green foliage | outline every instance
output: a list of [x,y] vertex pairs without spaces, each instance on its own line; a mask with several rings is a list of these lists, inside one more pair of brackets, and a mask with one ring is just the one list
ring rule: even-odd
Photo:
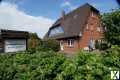
[[28,41],[28,53],[32,54],[33,53],[41,51],[49,51],[50,50],[55,51],[59,51],[60,47],[59,42],[57,40],[51,39],[46,40],[42,40],[38,38],[37,34],[33,33],[31,33],[31,36],[29,40]]
[[42,41],[38,36],[36,33],[31,33],[29,34],[28,45],[28,49],[34,49],[39,46]]
[[102,22],[103,20],[104,25],[107,29],[107,30],[105,34],[106,38],[108,42],[114,45],[120,45],[120,9],[116,9],[118,10],[114,10],[113,12],[104,14],[102,17]]
[[43,40],[40,46],[37,47],[37,51],[49,51],[47,50],[59,51],[60,47],[59,42],[57,40],[51,39],[47,39],[49,40]]
[[95,43],[95,48],[101,50],[106,50],[110,48],[111,46],[112,45],[107,42],[108,41],[102,40],[100,41],[96,40]]
[[100,44],[98,40],[96,40],[95,43],[95,48],[98,49],[100,48]]
[[61,70],[60,66],[64,63],[65,59],[65,58],[62,54],[58,54],[52,51],[47,51],[49,52],[41,52],[33,54],[17,53],[18,54],[5,55],[1,55],[0,58],[0,80],[51,80],[56,77],[57,73],[61,72]]
[[111,48],[101,53],[100,51],[99,53],[94,51],[94,52],[79,51],[76,56],[72,58],[68,58],[66,57],[61,53],[57,53],[53,51],[48,51],[44,52],[40,51],[35,51],[37,52],[33,54],[29,54],[29,52],[21,52],[14,54],[1,54],[0,57],[0,80],[110,80],[111,76],[110,72],[111,70],[115,70],[120,71],[120,51],[120,47],[116,46],[112,46]]

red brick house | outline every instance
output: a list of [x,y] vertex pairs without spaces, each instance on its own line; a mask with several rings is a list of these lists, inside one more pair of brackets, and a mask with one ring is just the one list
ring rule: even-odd
[[101,25],[100,14],[98,10],[92,6],[88,4],[84,4],[84,5],[80,7],[75,10],[70,12],[71,13],[65,14],[64,11],[62,17],[55,22],[49,30],[45,36],[45,39],[50,38],[52,38],[60,41],[60,47],[62,51],[67,52],[74,52],[80,49],[83,49],[87,50],[91,47],[90,46],[94,49],[95,49],[95,41],[97,40],[101,41],[100,40],[105,37],[103,36],[104,30],[102,26]]

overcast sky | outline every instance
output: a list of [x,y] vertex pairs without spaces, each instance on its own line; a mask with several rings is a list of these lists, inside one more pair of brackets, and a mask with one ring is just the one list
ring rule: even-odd
[[86,2],[92,5],[98,9],[102,13],[108,12],[114,9],[118,8],[118,6],[115,0],[3,0],[1,4],[0,5],[0,28],[3,29],[21,30],[33,32],[35,32],[40,36],[38,37],[43,37],[48,30],[50,26],[54,23],[55,20],[59,18],[62,10],[65,10],[66,12],[67,13],[82,5],[86,3]]

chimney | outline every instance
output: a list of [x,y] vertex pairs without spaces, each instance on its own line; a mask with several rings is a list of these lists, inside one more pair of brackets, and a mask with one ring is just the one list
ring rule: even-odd
[[63,9],[61,12],[61,18],[63,18],[64,20],[65,15],[65,11]]

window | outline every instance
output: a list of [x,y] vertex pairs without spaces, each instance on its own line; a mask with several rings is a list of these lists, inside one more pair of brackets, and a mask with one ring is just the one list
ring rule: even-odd
[[90,29],[89,28],[88,23],[86,26],[86,30]]
[[82,34],[81,31],[79,35],[81,38]]
[[49,37],[52,36],[57,35],[63,33],[64,33],[64,31],[62,27],[58,27],[51,29],[49,33]]
[[74,45],[74,40],[73,39],[69,39],[67,42],[67,43],[69,47],[73,47]]
[[103,32],[104,31],[102,27],[97,27],[97,31],[99,32]]
[[101,31],[100,28],[101,27],[97,27],[97,31],[100,32]]

